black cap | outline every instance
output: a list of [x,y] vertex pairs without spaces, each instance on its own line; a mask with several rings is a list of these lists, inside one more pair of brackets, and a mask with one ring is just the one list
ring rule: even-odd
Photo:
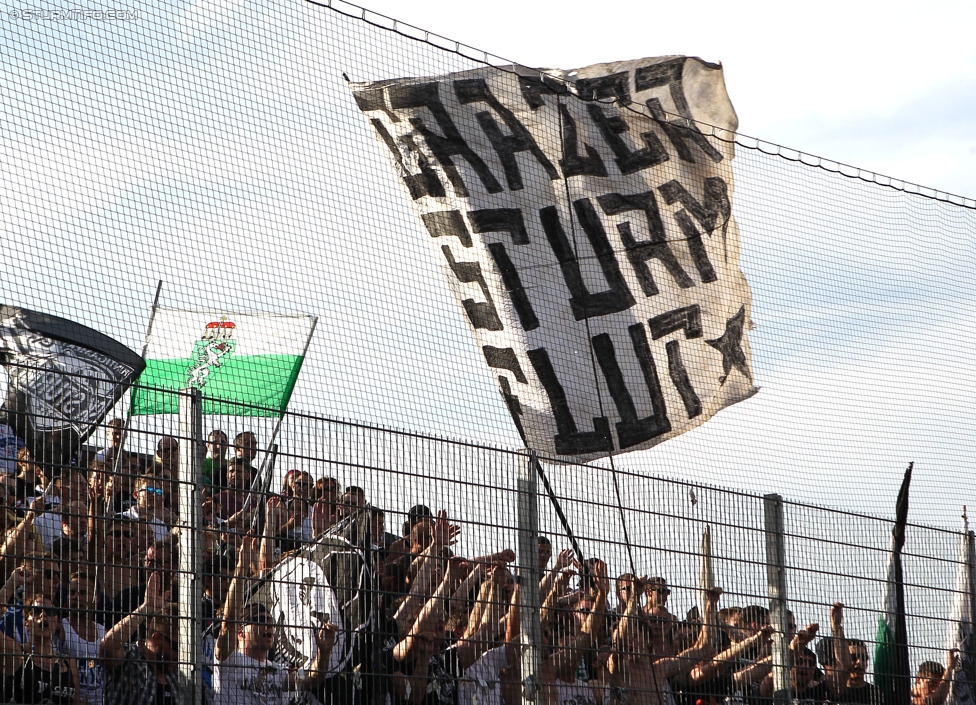
[[404,536],[408,535],[413,527],[422,520],[426,518],[433,518],[433,513],[430,508],[425,505],[418,504],[412,507],[407,514],[407,522],[404,524],[403,531]]

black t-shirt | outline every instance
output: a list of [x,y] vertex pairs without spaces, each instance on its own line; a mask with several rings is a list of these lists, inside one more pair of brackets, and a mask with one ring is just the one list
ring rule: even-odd
[[22,666],[15,673],[13,677],[13,702],[28,704],[72,705],[75,691],[68,665],[59,660],[50,671],[37,666],[32,657],[28,656]]
[[881,705],[882,699],[880,690],[874,685],[866,682],[863,687],[857,688],[846,688],[843,693],[838,699],[842,703],[848,703],[860,705]]
[[826,702],[831,699],[830,694],[826,685],[823,681],[819,681],[815,686],[808,688],[801,692],[797,691],[792,692],[794,705],[819,705]]
[[458,705],[458,680],[462,674],[456,648],[452,647],[431,657],[428,672],[428,693],[423,701],[423,705]]
[[178,694],[172,691],[168,683],[161,683],[157,682],[156,687],[156,694],[155,705],[178,705]]

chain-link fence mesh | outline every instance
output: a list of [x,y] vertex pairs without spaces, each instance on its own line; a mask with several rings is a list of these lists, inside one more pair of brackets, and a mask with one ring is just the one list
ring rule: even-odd
[[[956,576],[966,565],[956,529],[960,505],[972,502],[972,365],[975,203],[735,137],[733,210],[742,234],[741,265],[753,291],[755,397],[728,409],[701,428],[647,451],[581,465],[528,454],[426,247],[430,235],[413,215],[346,82],[432,76],[507,63],[348,5],[139,3],[105,12],[8,7],[0,30],[3,130],[0,217],[8,259],[0,286],[2,302],[75,320],[140,351],[155,311],[313,316],[289,408],[203,399],[202,435],[189,429],[186,396],[145,382],[125,396],[70,460],[35,444],[9,465],[5,485],[3,701],[168,702],[205,698],[225,702],[511,703],[521,698],[532,660],[518,629],[536,577],[525,550],[526,507],[538,503],[542,566],[539,678],[542,702],[759,703],[781,686],[766,637],[776,567],[799,635],[793,649],[793,691],[800,700],[885,703],[874,689],[887,645],[878,626],[888,615],[891,515],[902,470],[916,461],[903,563],[909,665],[945,661],[947,640],[972,596]],[[82,389],[85,375],[40,368],[54,389]],[[782,493],[783,532],[770,530],[768,493]],[[804,661],[810,622],[820,624],[813,664]],[[939,669],[929,671],[934,705],[941,696]],[[8,364],[7,380],[39,370]],[[777,624],[777,643],[792,641],[787,624]],[[704,585],[725,590],[716,605]],[[31,407],[35,423],[53,415]]]

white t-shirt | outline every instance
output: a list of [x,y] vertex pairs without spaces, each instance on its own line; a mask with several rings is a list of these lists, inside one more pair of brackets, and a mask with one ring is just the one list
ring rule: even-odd
[[465,705],[504,705],[501,688],[501,671],[508,666],[507,661],[506,647],[502,646],[487,651],[465,671],[459,687],[459,702]]
[[215,661],[213,679],[215,705],[281,705],[289,700],[287,689],[287,670],[281,665],[270,660],[258,661],[245,655],[240,650],[236,650],[223,661]]
[[[165,540],[169,534],[169,527],[163,522],[157,518],[153,518],[148,523],[152,530],[154,535],[154,541],[159,542]],[[137,521],[141,520],[138,511],[138,506],[133,506],[120,515]]]
[[41,538],[44,552],[49,553],[52,551],[54,541],[63,537],[61,513],[59,507],[60,503],[60,499],[55,496],[49,496],[44,498],[46,503],[51,510],[47,511],[36,518],[33,523],[34,526]]
[[92,705],[102,705],[102,701],[104,680],[102,666],[98,658],[98,652],[106,631],[104,626],[96,623],[96,640],[91,642],[84,640],[73,628],[68,619],[63,619],[64,640],[60,650],[63,655],[76,659],[78,667],[79,688],[82,702]]

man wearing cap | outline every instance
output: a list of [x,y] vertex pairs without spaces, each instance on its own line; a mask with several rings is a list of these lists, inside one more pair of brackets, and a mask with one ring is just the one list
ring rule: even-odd
[[321,683],[328,665],[338,628],[335,624],[325,623],[315,632],[316,654],[307,675],[300,676],[268,658],[274,644],[275,626],[265,607],[259,603],[244,607],[245,583],[250,574],[252,558],[257,549],[257,540],[247,537],[241,543],[234,575],[226,595],[224,620],[215,644],[213,681],[214,691],[214,705],[261,705],[287,703],[295,691],[316,689]]
[[413,527],[418,523],[425,519],[433,519],[433,514],[430,508],[425,505],[419,504],[412,507],[407,514],[407,520],[403,525],[403,534],[404,538],[408,538]]

